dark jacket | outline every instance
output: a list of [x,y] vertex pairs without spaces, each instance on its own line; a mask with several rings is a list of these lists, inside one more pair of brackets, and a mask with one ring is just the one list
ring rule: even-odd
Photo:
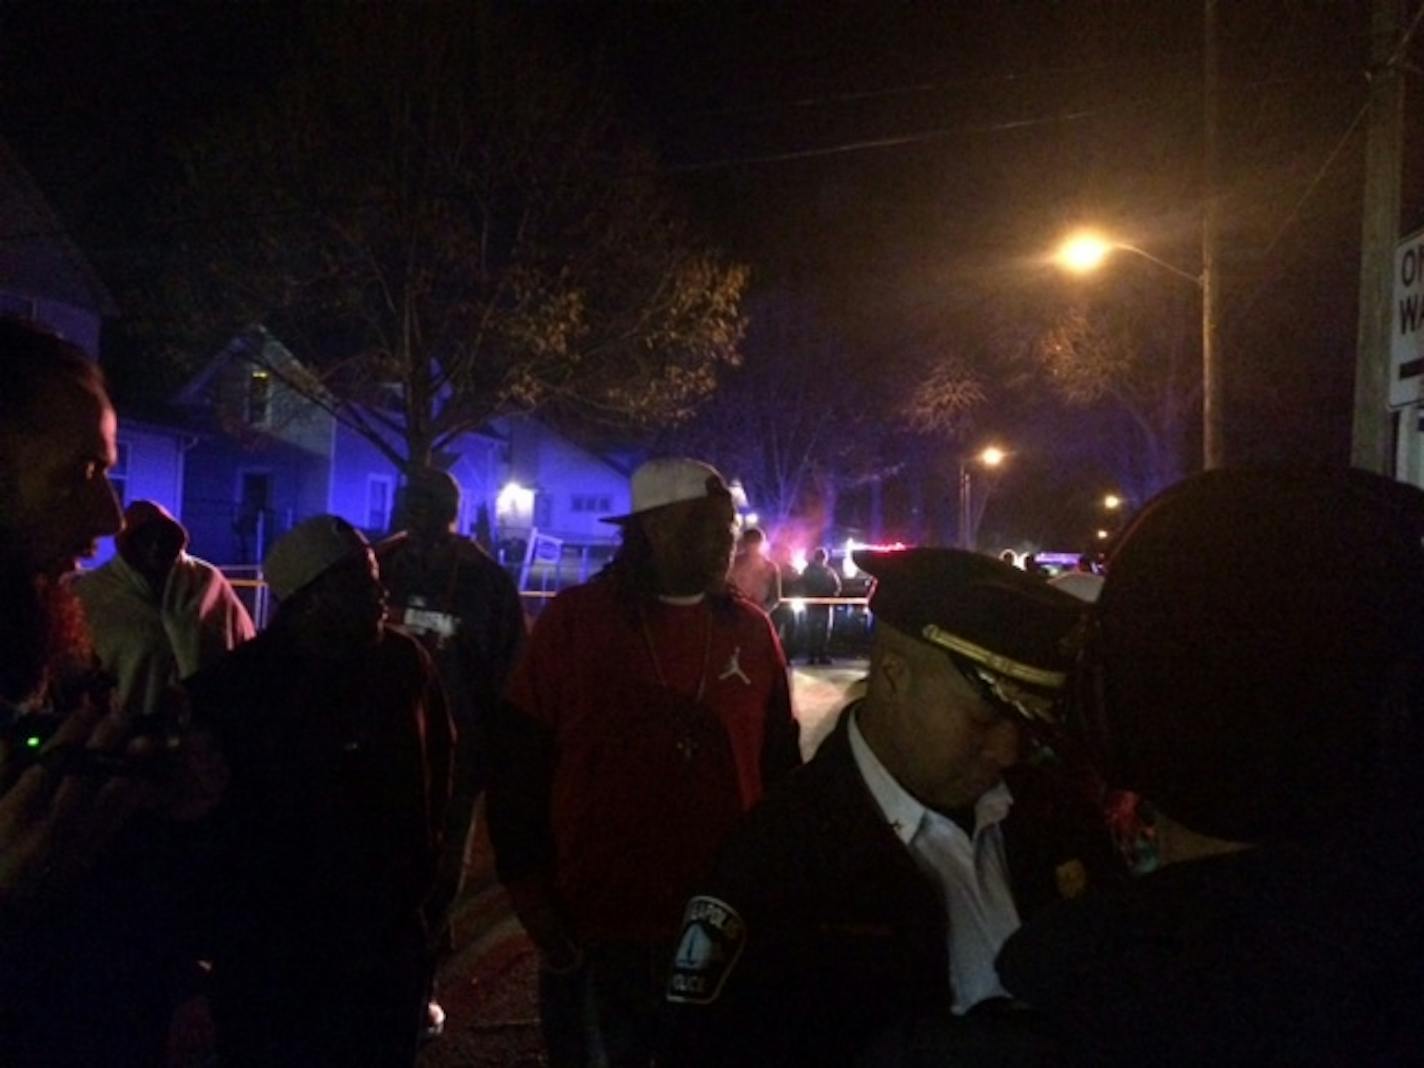
[[319,661],[296,652],[277,625],[192,679],[195,722],[216,735],[232,774],[226,797],[208,822],[212,847],[210,925],[214,967],[212,999],[225,1059],[239,1064],[358,1063],[391,1063],[415,1048],[416,1018],[403,1007],[423,1002],[425,932],[421,911],[431,890],[449,790],[451,726],[432,664],[415,639],[388,627],[377,644],[340,661]]
[[1090,1065],[1360,1065],[1417,1063],[1424,1048],[1424,966],[1419,949],[1424,943],[1424,820],[1380,812],[1372,823],[1318,829],[1306,840],[1168,866],[1125,887],[1059,905],[1021,928],[1004,947],[997,966],[1007,988],[1045,1012],[1062,1042],[1066,1063]]
[[[472,745],[483,754],[483,733],[525,640],[525,621],[519,594],[509,574],[473,541],[453,535],[432,546],[422,545],[403,531],[376,545],[382,581],[389,594],[392,621],[422,642],[438,668],[461,743]],[[472,797],[483,785],[483,767],[476,769],[478,778],[461,786]]]
[[[686,922],[680,952],[697,950],[687,939],[712,938],[723,964],[700,978],[709,981],[702,990],[679,990],[689,979],[675,964],[669,987],[668,1064],[850,1064],[890,1028],[922,1014],[948,1015],[951,1002],[945,912],[938,888],[925,876],[887,824],[859,774],[850,749],[845,713],[810,764],[794,773],[753,812],[722,852],[715,874],[689,908],[689,919],[701,898],[708,921],[697,932]],[[1060,895],[1060,885],[1076,891],[1082,872],[1112,878],[1119,872],[1102,826],[1091,809],[1059,792],[1043,772],[1025,771],[1008,780],[1015,800],[1003,829],[1010,876],[1021,917],[1029,916]]]

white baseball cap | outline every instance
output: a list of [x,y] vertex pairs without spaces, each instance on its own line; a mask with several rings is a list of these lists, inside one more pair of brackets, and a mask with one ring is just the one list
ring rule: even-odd
[[263,574],[273,594],[280,600],[286,599],[338,564],[363,556],[369,545],[365,537],[345,520],[333,515],[320,515],[302,521],[276,542],[267,557],[263,567]]
[[632,475],[632,510],[625,515],[604,517],[602,522],[621,523],[641,514],[676,503],[699,500],[732,492],[721,474],[711,465],[689,458],[661,458],[644,462]]

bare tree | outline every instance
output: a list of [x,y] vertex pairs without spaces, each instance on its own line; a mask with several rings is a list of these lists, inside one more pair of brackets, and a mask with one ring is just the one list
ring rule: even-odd
[[215,349],[226,336],[258,322],[298,355],[310,376],[276,365],[266,370],[370,439],[399,465],[422,465],[456,437],[502,413],[552,408],[609,424],[682,420],[715,385],[716,369],[737,364],[745,270],[695,246],[660,187],[652,160],[618,127],[608,97],[586,83],[582,72],[481,4],[314,6],[308,49],[294,56],[290,73],[259,98],[185,145],[186,181],[170,259],[145,303],[174,344]]
[[863,371],[837,333],[806,303],[778,290],[749,302],[745,363],[725,376],[715,396],[686,426],[665,434],[662,445],[709,458],[731,477],[739,478],[766,526],[776,530],[793,523],[815,537],[833,521],[838,486],[853,474],[851,456],[861,435],[861,396],[855,374]]
[[1058,319],[1037,336],[1031,348],[1053,388],[1070,406],[1081,409],[1106,408],[1124,418],[1102,418],[1098,430],[1104,445],[1113,453],[1121,484],[1140,502],[1184,476],[1190,468],[1188,437],[1198,415],[1201,395],[1200,340],[1193,293],[1157,292],[1149,298],[1139,283],[1135,292],[1122,292],[1130,284],[1119,279],[1110,296],[1083,296],[1064,307]]

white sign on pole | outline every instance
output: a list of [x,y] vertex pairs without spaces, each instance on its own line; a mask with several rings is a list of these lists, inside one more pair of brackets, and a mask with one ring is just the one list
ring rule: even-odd
[[1424,401],[1424,230],[1419,230],[1403,239],[1397,247],[1395,264],[1391,344],[1389,403],[1392,409],[1407,407]]

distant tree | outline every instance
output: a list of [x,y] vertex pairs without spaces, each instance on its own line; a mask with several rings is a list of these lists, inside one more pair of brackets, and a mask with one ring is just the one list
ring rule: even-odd
[[[856,389],[847,385],[846,374],[852,363],[844,343],[811,308],[781,291],[749,301],[744,363],[725,375],[716,393],[689,422],[664,434],[659,446],[704,457],[741,483],[767,526],[774,530],[792,521],[819,530],[833,510],[839,458],[849,446],[857,414]],[[829,496],[829,509],[822,502]]]
[[653,163],[617,125],[608,100],[545,42],[536,43],[488,4],[313,5],[311,29],[287,76],[183,146],[186,175],[166,256],[138,301],[156,336],[193,354],[211,352],[236,331],[258,322],[286,343],[312,374],[271,366],[268,371],[370,439],[400,466],[423,465],[457,436],[502,413],[553,408],[602,423],[654,423],[684,419],[713,388],[718,369],[737,364],[745,270],[695,245],[654,176]]
[[1062,306],[1057,316],[1034,337],[1029,348],[1056,393],[1073,408],[1100,413],[1096,428],[1098,440],[1111,455],[1122,487],[1141,501],[1183,477],[1192,468],[1187,445],[1200,412],[1201,382],[1199,305],[1196,293],[1173,287],[1164,292],[1158,278],[1149,279],[1154,291],[1149,297],[1145,285],[1119,278],[1110,289],[1083,293]]
[[974,414],[988,399],[984,370],[959,357],[947,355],[937,360],[928,361],[924,375],[906,401],[904,409],[910,424],[916,430],[957,440],[969,432]]

